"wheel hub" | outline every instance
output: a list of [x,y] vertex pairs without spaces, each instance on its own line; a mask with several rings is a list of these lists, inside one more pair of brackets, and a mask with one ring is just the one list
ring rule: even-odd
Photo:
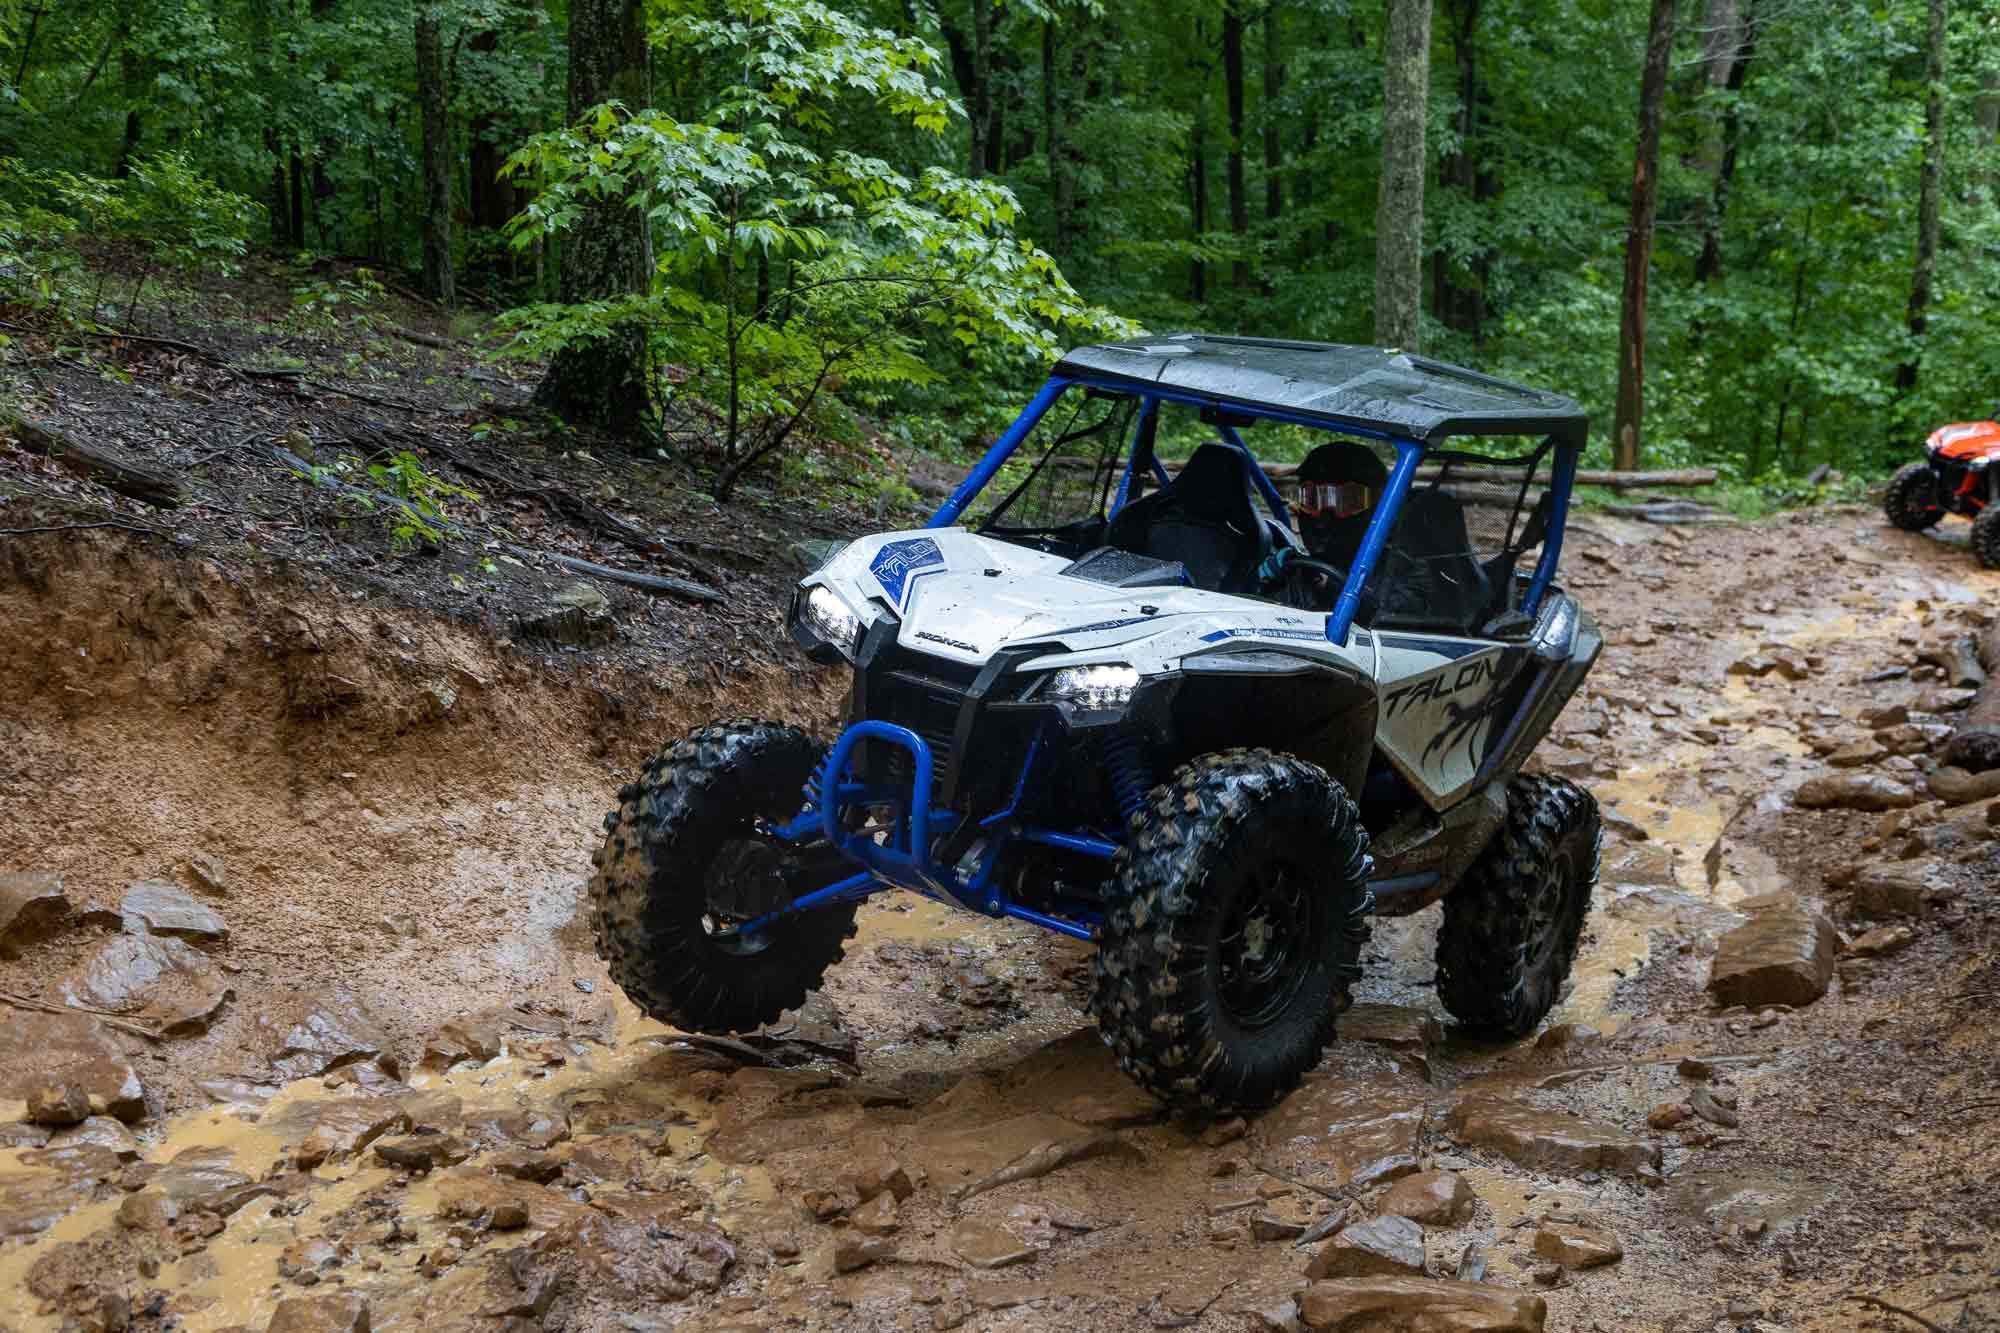
[[1285,1011],[1303,983],[1312,961],[1306,954],[1311,908],[1306,892],[1307,878],[1293,867],[1269,864],[1253,869],[1224,925],[1216,946],[1222,1008],[1243,1028],[1257,1028],[1275,1022]]

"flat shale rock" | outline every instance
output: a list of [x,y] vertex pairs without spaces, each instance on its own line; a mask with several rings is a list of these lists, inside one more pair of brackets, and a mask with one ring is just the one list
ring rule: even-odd
[[1397,1182],[1379,1204],[1380,1212],[1400,1216],[1427,1226],[1457,1226],[1470,1217],[1478,1197],[1461,1176],[1451,1171],[1434,1170],[1407,1177]]
[[358,1293],[334,1292],[328,1294],[286,1298],[278,1304],[264,1333],[370,1333],[369,1305]]
[[1534,1239],[1534,1253],[1572,1269],[1591,1268],[1615,1262],[1623,1257],[1624,1251],[1616,1236],[1602,1228],[1571,1220],[1551,1219],[1540,1227]]
[[1776,895],[1757,900],[1749,920],[1721,938],[1707,987],[1719,1004],[1750,1006],[1781,1004],[1799,1007],[1813,1003],[1823,995],[1834,971],[1838,946],[1838,933],[1825,917],[1794,898]]
[[12,946],[48,929],[68,914],[70,907],[61,876],[50,871],[0,875],[0,956],[8,956]]
[[1314,1279],[1424,1273],[1425,1257],[1423,1228],[1409,1219],[1391,1214],[1348,1226],[1323,1245],[1307,1268],[1307,1277]]
[[143,881],[131,885],[121,900],[119,910],[129,932],[172,935],[194,940],[219,940],[227,937],[228,929],[221,915],[177,886],[165,882]]
[[1800,786],[1794,797],[1796,805],[1806,809],[1839,809],[1878,812],[1915,805],[1919,800],[1917,793],[1901,782],[1876,774],[1847,772],[1810,779]]
[[294,1079],[318,1075],[340,1066],[373,1057],[388,1047],[388,1037],[360,999],[343,986],[323,996],[297,995],[279,1001],[258,1018],[257,1027],[268,1051],[271,1067],[281,1078]]
[[165,1035],[190,1036],[205,1032],[233,993],[204,952],[176,938],[147,934],[124,934],[109,940],[58,984],[65,1002],[113,1012],[157,1026]]
[[1329,1177],[1334,1185],[1365,1187],[1414,1173],[1418,1167],[1418,1134],[1425,1111],[1425,1100],[1412,1085],[1382,1080],[1313,1079],[1259,1121],[1254,1132],[1264,1142],[1275,1165],[1316,1180]]
[[1852,904],[1856,913],[1870,919],[1921,918],[1927,914],[1928,879],[1924,865],[1893,862],[1862,866],[1855,871],[1852,884]]
[[74,1084],[87,1094],[93,1112],[110,1114],[129,1123],[145,1114],[144,1087],[113,1032],[82,1013],[48,1014],[0,1006],[0,1098],[26,1100],[37,1087],[53,1084]]
[[1447,1131],[1462,1145],[1493,1149],[1528,1169],[1575,1175],[1590,1171],[1634,1175],[1659,1170],[1661,1158],[1660,1148],[1615,1126],[1488,1095],[1474,1094],[1459,1099],[1447,1117]]
[[951,1238],[951,1249],[965,1262],[981,1269],[995,1269],[1031,1261],[1037,1256],[1035,1248],[1020,1240],[999,1225],[976,1219],[967,1219],[955,1229]]
[[1546,1301],[1533,1293],[1483,1284],[1400,1276],[1381,1276],[1313,1282],[1297,1295],[1300,1320],[1309,1328],[1372,1333],[1543,1333],[1547,1312]]

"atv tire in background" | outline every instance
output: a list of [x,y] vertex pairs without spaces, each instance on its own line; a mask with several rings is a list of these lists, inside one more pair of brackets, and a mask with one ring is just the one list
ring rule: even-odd
[[1367,838],[1355,806],[1337,783],[1315,765],[1269,750],[1239,749],[1197,757],[1156,788],[1128,824],[1129,846],[1120,854],[1095,964],[1091,1006],[1102,1035],[1127,1075],[1174,1107],[1220,1114],[1263,1109],[1294,1088],[1320,1059],[1360,970],[1358,956],[1368,933]]
[[1601,828],[1596,803],[1586,791],[1561,778],[1523,774],[1508,785],[1508,815],[1499,833],[1453,892],[1444,899],[1437,946],[1437,987],[1442,1002],[1459,1023],[1479,1036],[1516,1039],[1532,1032],[1558,999],[1572,965],[1598,873]]
[[1972,522],[1969,538],[1969,546],[1982,567],[1988,569],[2000,568],[2000,504],[1990,506],[1979,514]]
[[1904,531],[1921,531],[1936,525],[1944,516],[1945,511],[1938,498],[1936,474],[1927,463],[1918,462],[1905,465],[1893,476],[1884,495],[1883,506],[1885,516],[1892,525]]
[[844,952],[844,941],[854,932],[854,903],[789,916],[747,937],[716,928],[749,920],[839,876],[830,853],[790,848],[759,833],[757,823],[787,821],[801,810],[804,790],[824,756],[824,748],[797,727],[752,719],[735,719],[701,727],[648,761],[639,780],[621,789],[619,807],[604,818],[606,835],[589,888],[596,947],[617,984],[650,1017],[686,1030],[715,1033],[752,1030],[800,1004]]

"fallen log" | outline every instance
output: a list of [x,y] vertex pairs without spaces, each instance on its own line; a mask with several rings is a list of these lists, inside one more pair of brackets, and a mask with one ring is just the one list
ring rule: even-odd
[[0,410],[0,428],[13,436],[23,449],[46,457],[70,471],[130,497],[159,508],[177,508],[184,497],[178,480],[168,473],[130,461],[114,451],[83,441],[53,426],[33,420],[16,411]]
[[2000,768],[2000,621],[1996,621],[1978,638],[1977,665],[1984,670],[1984,679],[1974,697],[1961,714],[1956,728],[1943,745],[1939,757],[1944,766],[1958,768],[1974,775]]
[[721,602],[724,594],[715,589],[692,581],[625,570],[570,556],[518,546],[502,542],[501,548],[519,557],[544,559],[577,572],[651,592],[660,592],[704,602]]

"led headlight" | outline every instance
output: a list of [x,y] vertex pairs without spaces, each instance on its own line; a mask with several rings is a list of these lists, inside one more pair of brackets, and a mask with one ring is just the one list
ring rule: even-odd
[[1066,668],[1056,672],[1046,690],[1049,698],[1090,710],[1117,709],[1129,703],[1140,679],[1139,672],[1129,664],[1113,663]]
[[850,658],[855,654],[863,622],[830,588],[821,585],[811,588],[803,603],[802,618],[812,633]]
[[1985,472],[1991,460],[1989,456],[1980,456],[1968,460],[1968,468],[1975,472]]

